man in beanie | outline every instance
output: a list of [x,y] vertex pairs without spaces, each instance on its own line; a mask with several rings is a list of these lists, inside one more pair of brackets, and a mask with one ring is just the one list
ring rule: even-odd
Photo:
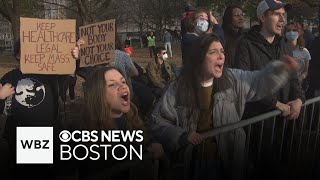
[[191,18],[191,17],[193,13],[196,9],[197,8],[194,8],[189,2],[185,8],[185,12],[182,20],[181,21],[181,32],[180,36],[182,37],[187,31],[186,26],[186,24],[189,18]]

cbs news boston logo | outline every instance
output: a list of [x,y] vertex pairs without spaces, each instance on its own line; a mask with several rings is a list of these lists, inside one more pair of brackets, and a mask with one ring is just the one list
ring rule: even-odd
[[[142,148],[143,135],[143,130],[126,131],[118,130],[99,131],[95,130],[90,131],[84,130],[81,131],[77,130],[70,132],[66,130],[62,130],[59,135],[60,143],[60,160],[69,160],[73,157],[77,160],[86,160],[84,159],[97,160],[102,159],[107,160],[108,154],[107,152],[110,152],[113,158],[117,160],[123,160],[127,158],[131,160],[136,157],[142,161],[143,147]],[[16,152],[16,164],[53,164],[53,127],[17,127]],[[76,145],[72,147],[66,143],[70,141],[74,142]],[[84,157],[80,157],[77,152],[84,152]],[[129,143],[128,147],[123,145],[119,142]],[[88,148],[84,143],[92,142]],[[115,153],[117,151],[125,152],[120,155]],[[134,142],[140,144],[134,147]],[[98,151],[98,149],[102,149],[104,151]],[[121,144],[112,144],[114,143],[119,143]],[[101,154],[98,152],[105,152]]]
[[16,163],[19,164],[53,164],[53,127],[17,127],[17,132],[16,147],[17,145],[16,152]]

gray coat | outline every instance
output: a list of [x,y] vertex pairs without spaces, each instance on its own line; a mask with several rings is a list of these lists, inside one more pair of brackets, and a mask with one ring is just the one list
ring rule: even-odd
[[172,41],[172,37],[170,33],[167,31],[165,33],[164,31],[163,37],[162,41],[163,39],[163,43],[170,43]]
[[[235,69],[225,69],[222,77],[214,80],[213,113],[213,123],[214,127],[218,127],[240,121],[244,111],[246,101],[254,101],[259,100],[269,94],[278,90],[287,80],[289,73],[281,67],[282,62],[272,62],[266,68],[261,71],[256,71],[252,72]],[[182,134],[191,132],[197,130],[197,118],[199,113],[186,106],[181,106],[177,104],[176,96],[179,96],[179,92],[177,92],[177,87],[179,83],[179,79],[171,83],[152,113],[151,124],[152,133],[159,142],[163,145],[165,149],[172,152],[180,149],[179,140]],[[244,152],[246,136],[244,129],[240,128],[231,132],[222,134],[216,137],[218,145],[218,158],[222,160],[224,168],[228,168],[235,178],[240,175],[244,160]]]

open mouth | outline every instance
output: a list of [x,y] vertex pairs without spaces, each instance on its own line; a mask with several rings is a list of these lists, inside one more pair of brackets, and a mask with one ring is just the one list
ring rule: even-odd
[[277,28],[282,29],[282,25],[277,25]]
[[223,67],[223,64],[219,65],[216,66],[220,69],[224,68]]
[[127,93],[123,93],[121,96],[121,97],[123,101],[122,103],[125,105],[127,105],[129,100],[129,94]]
[[223,64],[216,64],[215,67],[215,71],[218,73],[222,73],[223,68]]

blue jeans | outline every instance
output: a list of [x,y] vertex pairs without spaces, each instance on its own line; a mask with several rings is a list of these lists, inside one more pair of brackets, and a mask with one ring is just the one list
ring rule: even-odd
[[173,54],[172,56],[172,52],[171,43],[169,42],[165,42],[167,43],[164,43],[165,48],[169,56],[172,58]]

